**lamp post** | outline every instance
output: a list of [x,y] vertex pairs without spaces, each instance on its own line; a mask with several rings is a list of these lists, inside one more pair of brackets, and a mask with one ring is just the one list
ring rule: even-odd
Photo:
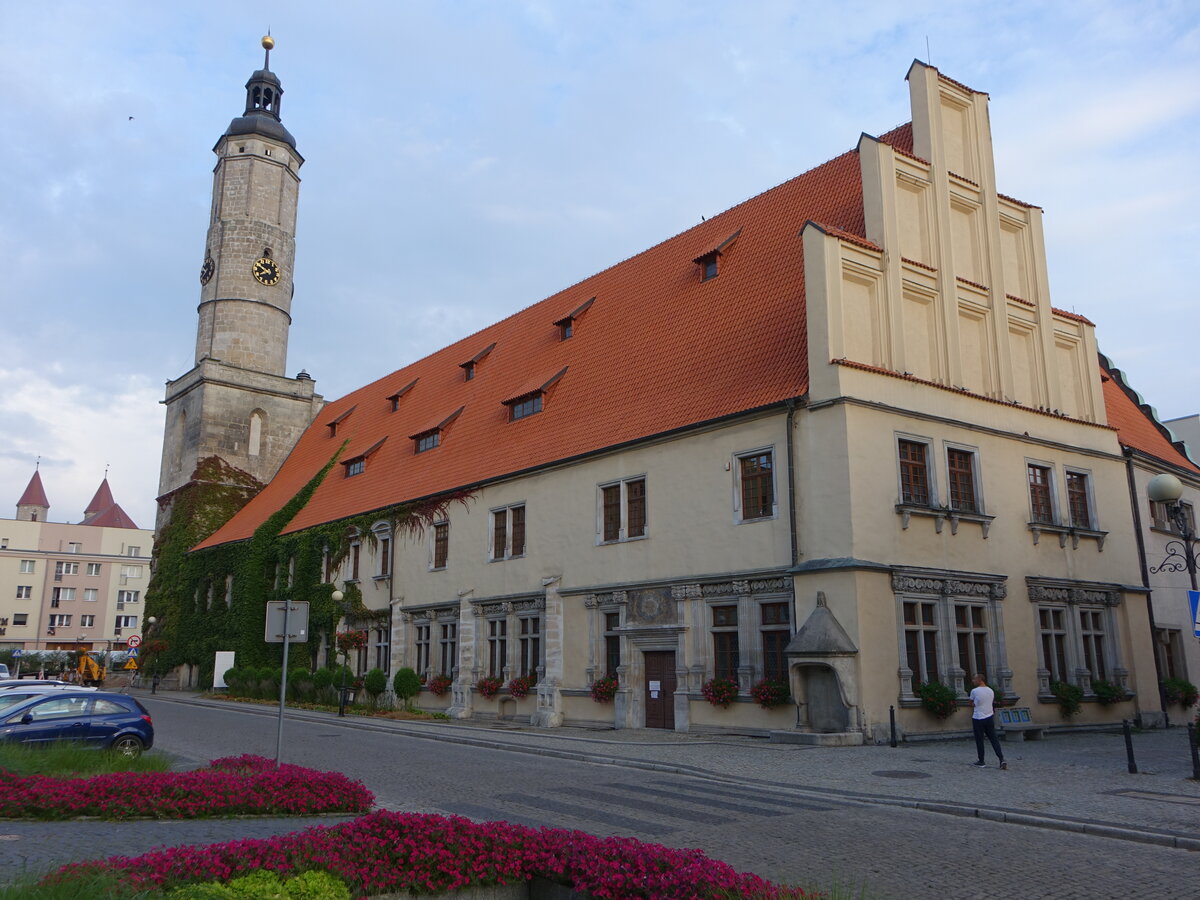
[[1151,501],[1165,504],[1168,517],[1179,537],[1166,542],[1166,555],[1157,567],[1150,567],[1151,574],[1188,572],[1192,590],[1197,590],[1197,548],[1198,540],[1193,526],[1180,499],[1183,493],[1183,483],[1172,474],[1163,473],[1151,478],[1147,485],[1147,495]]
[[[151,673],[151,693],[156,695],[159,679],[157,672],[157,661],[155,661],[154,672]],[[147,638],[153,630],[153,628],[157,621],[155,617],[151,616],[146,618],[147,631]]]
[[[339,692],[339,700],[338,717],[345,717],[346,695],[346,659],[342,659],[341,674],[341,680]],[[331,599],[340,607],[344,598],[343,592],[339,590],[334,590],[331,595]],[[334,641],[336,641],[336,628]]]

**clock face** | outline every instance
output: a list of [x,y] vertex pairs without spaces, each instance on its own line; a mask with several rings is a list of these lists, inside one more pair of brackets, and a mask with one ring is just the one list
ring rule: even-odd
[[280,279],[280,273],[279,268],[275,261],[268,257],[263,257],[255,261],[252,271],[255,278],[261,283],[269,286],[277,284]]
[[206,257],[200,273],[200,281],[202,285],[206,285],[211,279],[215,271],[215,264],[211,257]]

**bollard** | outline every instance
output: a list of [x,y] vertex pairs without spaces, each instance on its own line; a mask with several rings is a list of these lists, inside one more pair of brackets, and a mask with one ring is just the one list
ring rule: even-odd
[[895,707],[893,705],[889,707],[890,729],[890,745],[893,749],[897,747],[897,737],[895,715]]
[[1198,742],[1200,742],[1200,734],[1198,734],[1196,725],[1189,723],[1187,729],[1192,765],[1192,779],[1200,782],[1200,748],[1198,748]]
[[1123,720],[1122,722],[1128,762],[1128,772],[1131,774],[1137,774],[1138,770],[1135,762],[1131,731],[1129,720]]

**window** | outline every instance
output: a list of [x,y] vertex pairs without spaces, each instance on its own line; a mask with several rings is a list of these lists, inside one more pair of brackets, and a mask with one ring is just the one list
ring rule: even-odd
[[931,505],[930,480],[928,465],[928,445],[924,443],[900,438],[898,442],[898,454],[900,469],[901,503],[922,506]]
[[913,683],[939,682],[937,605],[934,601],[914,601],[903,602],[903,614],[905,645],[905,665],[911,671]]
[[31,599],[32,595],[32,586],[28,585],[18,585],[16,588],[16,599]]
[[446,567],[448,558],[448,544],[449,522],[434,523],[433,530],[433,569],[442,569]]
[[604,614],[605,626],[605,674],[615,677],[618,673],[618,668],[621,664],[621,640],[618,631],[620,624],[620,612],[609,612]]
[[98,601],[98,589],[92,588],[85,588],[83,599],[86,602],[94,602]]
[[1094,679],[1107,679],[1107,670],[1104,651],[1105,633],[1103,611],[1098,609],[1081,608],[1079,612],[1084,664]]
[[514,401],[510,405],[510,420],[515,421],[532,415],[541,411],[543,407],[543,398],[541,392],[528,397]]
[[68,542],[67,552],[73,554],[77,554],[82,552],[82,544],[79,542]]
[[451,676],[457,663],[457,622],[442,622],[440,626],[440,661],[439,674]]
[[139,591],[120,590],[122,591],[118,591],[118,603],[136,603],[139,599]]
[[127,556],[132,557],[136,557],[141,555],[141,551],[140,546],[132,546],[132,545],[127,548]]
[[130,615],[122,616],[115,616],[115,627],[119,629],[124,628],[133,628],[137,626],[137,616]]
[[60,577],[66,575],[77,575],[79,571],[79,564],[74,562],[68,562],[56,561],[55,575]]
[[416,624],[414,631],[414,642],[416,654],[415,665],[415,671],[423,677],[430,667],[431,639],[431,624]]
[[719,255],[715,250],[693,260],[701,268],[701,280],[706,281],[718,276],[718,259]]
[[365,460],[362,457],[345,462],[345,471],[346,477],[352,477],[361,474],[365,471]]
[[1061,608],[1041,608],[1039,612],[1039,625],[1041,634],[1042,660],[1044,668],[1048,670],[1050,681],[1064,681],[1068,679],[1067,657],[1066,653],[1067,635],[1065,620],[1066,610]]
[[763,674],[766,679],[783,680],[787,679],[787,668],[784,651],[791,637],[790,620],[790,604],[786,602],[766,603],[760,605],[762,650],[763,654]]
[[391,540],[390,535],[384,534],[378,536],[377,548],[378,572],[379,577],[386,577],[390,575],[391,557]]
[[738,457],[738,467],[740,482],[741,519],[744,521],[772,517],[774,512],[773,451],[767,450],[744,455]]
[[80,616],[80,627],[94,627],[95,623],[95,616],[90,614]]
[[951,509],[962,512],[978,512],[975,479],[975,452],[957,448],[947,448],[947,471],[949,483],[950,505]]
[[488,675],[492,677],[503,678],[505,668],[507,664],[507,620],[502,618],[488,620]]
[[374,655],[374,667],[382,670],[385,674],[390,672],[390,624],[384,624],[371,629],[370,633]]
[[19,565],[19,572],[22,574],[31,574],[35,572],[35,561],[22,559]]
[[86,575],[91,576],[97,576],[101,575],[101,563],[87,563]]
[[519,642],[519,676],[533,678],[536,682],[538,675],[537,670],[541,662],[540,654],[541,644],[541,616],[523,616],[518,618]]
[[712,607],[713,644],[715,677],[728,679],[736,682],[738,678],[739,656],[738,633],[738,609],[736,605]]
[[142,577],[143,571],[143,567],[140,565],[122,565],[120,571],[121,577],[128,578],[138,578]]
[[440,431],[434,430],[418,435],[415,439],[415,453],[421,453],[440,446]]
[[982,604],[962,603],[954,603],[955,628],[959,665],[963,670],[964,683],[971,684],[975,675],[980,674],[987,678],[987,649],[988,631],[986,621],[987,610]]
[[1089,529],[1093,527],[1089,495],[1090,493],[1089,478],[1087,474],[1068,470],[1066,474],[1068,509],[1071,527]]
[[72,616],[68,614],[50,614],[48,618],[48,623],[49,627],[70,627]]
[[1052,475],[1050,467],[1036,464],[1028,464],[1027,469],[1031,507],[1032,523],[1055,525],[1055,519],[1053,506]]
[[54,587],[52,591],[51,607],[57,607],[60,601],[74,601],[76,598],[76,588],[71,588]]
[[641,477],[601,487],[601,542],[614,542],[628,539],[644,537],[646,528],[646,494],[645,479]]
[[26,626],[28,623],[28,613],[17,613],[12,616],[14,626]]
[[524,504],[491,511],[492,526],[491,559],[496,560],[522,556],[525,552],[525,507]]
[[470,381],[474,379],[476,372],[476,364],[474,361],[470,361],[461,365],[464,370],[465,376],[465,381]]
[[356,542],[351,545],[349,552],[349,572],[350,570],[349,581],[359,581],[361,553],[361,544]]
[[1183,650],[1181,640],[1181,632],[1177,629],[1157,628],[1155,632],[1155,649],[1163,679],[1176,678],[1186,678],[1186,673],[1183,667]]
[[573,335],[573,319],[567,318],[558,323],[560,331],[560,340],[564,341],[570,339]]
[[37,721],[74,718],[80,716],[85,710],[91,698],[71,697],[57,698],[39,703],[31,707],[28,707],[23,711]]
[[[1170,503],[1150,501],[1151,516],[1154,527],[1160,530],[1180,533],[1177,525],[1170,515]],[[1180,501],[1178,505],[1182,511],[1190,532],[1196,534],[1196,522],[1194,508],[1191,503]]]

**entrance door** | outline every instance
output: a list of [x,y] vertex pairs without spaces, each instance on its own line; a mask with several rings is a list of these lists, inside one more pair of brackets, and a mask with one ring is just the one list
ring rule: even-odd
[[676,688],[675,655],[673,651],[644,652],[646,727],[674,730],[674,695]]

